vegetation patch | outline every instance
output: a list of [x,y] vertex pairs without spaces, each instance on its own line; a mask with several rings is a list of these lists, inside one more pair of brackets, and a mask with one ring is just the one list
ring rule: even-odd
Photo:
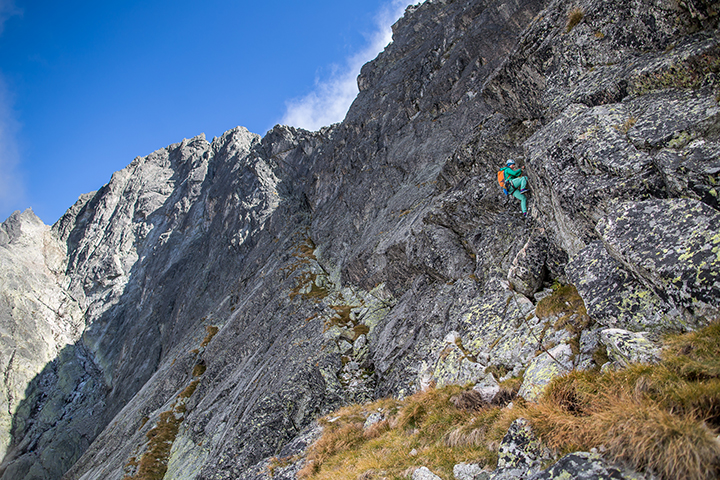
[[[467,388],[452,386],[420,392],[401,400],[389,399],[344,408],[320,420],[324,429],[322,437],[308,449],[307,463],[298,476],[305,479],[397,478],[405,478],[416,468],[424,465],[444,479],[453,479],[453,466],[460,462],[477,463],[493,469],[497,461],[497,448],[512,421],[520,417],[528,419],[543,442],[558,455],[597,448],[612,460],[627,462],[640,471],[651,473],[662,479],[712,479],[720,476],[720,327],[720,322],[693,333],[667,337],[661,362],[655,365],[637,364],[619,371],[576,371],[553,380],[535,404],[515,396],[523,379],[511,379],[501,384],[501,391],[490,406]],[[369,412],[383,413],[383,420],[368,428],[363,426]],[[502,407],[511,401],[515,404],[512,409]]]
[[583,315],[587,316],[587,311],[583,302],[574,285],[556,286],[552,295],[544,298],[538,302],[535,312],[536,316],[541,319],[546,319],[550,317],[559,317],[558,322],[562,321],[574,314]]
[[205,364],[201,363],[199,363],[194,366],[192,373],[193,377],[198,377],[204,374],[207,368]]
[[720,324],[714,324],[700,331],[667,339],[662,361],[655,365],[636,364],[626,369],[602,374],[596,371],[576,372],[553,380],[537,404],[528,404],[516,409],[518,415],[529,419],[545,443],[560,453],[604,447],[607,455],[614,459],[628,462],[638,469],[652,473],[666,479],[680,478],[694,480],[717,478],[720,473],[720,443],[717,438],[720,416]]
[[[456,386],[449,386],[439,389],[428,389],[401,400],[384,399],[363,406],[355,405],[344,408],[320,420],[323,427],[323,436],[309,448],[307,465],[297,475],[306,479],[342,479],[375,478],[369,472],[382,472],[382,476],[389,478],[406,478],[408,472],[423,465],[427,466],[444,479],[452,479],[454,464],[470,461],[493,467],[497,461],[496,448],[513,419],[508,410],[482,402],[473,396],[472,390]],[[384,419],[367,428],[363,428],[368,412],[383,412]]]
[[217,326],[210,325],[206,326],[206,328],[207,333],[203,341],[201,342],[200,347],[202,348],[207,346],[215,335],[218,333],[219,329]]
[[579,8],[575,8],[569,12],[568,15],[565,32],[568,33],[583,20],[584,16],[583,10]]
[[329,295],[328,289],[317,285],[318,274],[311,272],[304,272],[295,278],[296,286],[291,292],[289,296],[293,298],[299,295],[306,299],[314,299],[319,301]]

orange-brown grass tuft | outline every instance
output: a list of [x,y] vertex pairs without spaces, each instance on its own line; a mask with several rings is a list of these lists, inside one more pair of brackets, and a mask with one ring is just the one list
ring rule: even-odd
[[215,335],[218,333],[219,329],[217,326],[208,325],[206,328],[207,335],[206,336],[200,345],[200,347],[206,347]]
[[179,429],[179,426],[182,421],[182,415],[177,416],[175,410],[170,410],[160,414],[157,424],[146,435],[148,442],[148,447],[139,462],[133,459],[133,463],[125,466],[137,466],[137,472],[132,476],[125,476],[123,480],[161,480],[164,476],[167,470],[168,460],[171,448]]
[[366,429],[363,433],[363,437],[366,439],[371,439],[376,438],[380,436],[391,429],[389,420],[385,419],[372,425]]
[[720,338],[720,321],[701,330],[687,334],[670,337],[667,341],[668,346],[664,352],[664,359],[667,366],[678,374],[693,379],[701,379],[720,378]]
[[568,19],[566,25],[566,33],[568,33],[583,20],[584,16],[584,12],[579,8],[575,8],[568,13]]
[[720,379],[716,378],[715,364],[720,353],[720,328],[715,324],[700,331],[670,338],[661,363],[654,365],[633,365],[623,370],[601,374],[597,372],[575,372],[554,380],[537,403],[521,406],[517,409],[519,414],[529,419],[546,444],[561,453],[603,446],[612,458],[628,462],[638,469],[647,471],[666,479],[680,478],[694,480],[717,478],[720,473],[720,442],[717,438],[720,415]]
[[193,394],[200,382],[200,381],[201,380],[197,379],[191,382],[179,395],[178,393],[178,398],[184,399],[188,398]]
[[[483,408],[459,408],[453,403],[467,394],[467,389],[455,385],[438,389],[429,389],[400,400],[385,399],[363,406],[347,407],[321,420],[324,430],[322,438],[309,448],[308,462],[298,477],[316,480],[337,479],[380,478],[405,478],[407,473],[424,464],[444,478],[453,478],[453,466],[464,461],[472,461],[491,466],[497,462],[497,454],[486,445],[499,442],[514,418],[509,418],[508,411],[487,405]],[[382,411],[386,418],[365,430],[363,426],[367,412]],[[416,455],[409,455],[414,450]]]
[[308,463],[298,473],[298,478],[306,478],[318,472],[323,463],[336,453],[351,449],[363,441],[363,423],[356,423],[340,423],[337,425],[330,423],[325,423],[323,434],[320,439],[311,446],[308,453]]

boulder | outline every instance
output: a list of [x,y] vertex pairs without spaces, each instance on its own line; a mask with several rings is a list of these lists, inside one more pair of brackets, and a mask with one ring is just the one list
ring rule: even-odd
[[720,233],[720,212],[699,201],[686,198],[622,202],[611,209],[606,217],[598,223],[597,230],[610,254],[632,272],[649,288],[663,293],[671,304],[683,312],[688,327],[696,327],[708,324],[720,315]]
[[490,473],[482,468],[479,464],[460,463],[455,465],[453,469],[453,475],[456,480],[488,480]]
[[516,291],[528,297],[532,297],[535,292],[541,287],[545,278],[545,263],[547,255],[547,240],[544,234],[544,229],[538,231],[533,233],[520,251],[516,255],[508,272],[508,280],[513,286]]
[[412,475],[412,480],[441,480],[441,478],[433,473],[426,467],[423,466],[415,470]]
[[473,388],[473,390],[478,392],[481,396],[483,401],[490,403],[494,398],[496,394],[500,391],[500,387],[496,379],[490,373],[478,381],[476,385]]
[[518,395],[528,400],[534,400],[543,392],[545,387],[551,380],[557,376],[569,373],[573,367],[573,354],[571,348],[568,344],[560,344],[545,352],[539,355],[531,361],[524,375],[523,382]]
[[501,443],[498,452],[498,461],[496,470],[489,476],[490,480],[506,480],[525,479],[540,471],[541,464],[547,455],[544,447],[533,431],[528,421],[520,417],[512,423]]
[[599,455],[594,453],[576,452],[567,455],[562,458],[556,463],[547,469],[531,477],[531,480],[563,480],[567,479],[582,480],[644,480],[646,477],[636,472],[612,466]]
[[684,321],[680,311],[666,302],[652,290],[636,279],[632,273],[610,255],[599,240],[591,243],[571,259],[566,268],[566,272],[569,282],[575,286],[586,307],[588,315],[599,323],[606,326],[636,330],[652,329],[665,330],[676,330],[682,327]]
[[607,348],[607,355],[615,364],[622,367],[626,367],[634,363],[657,363],[660,359],[660,348],[650,340],[649,340],[644,332],[632,332],[620,329],[605,329],[600,332],[602,342]]

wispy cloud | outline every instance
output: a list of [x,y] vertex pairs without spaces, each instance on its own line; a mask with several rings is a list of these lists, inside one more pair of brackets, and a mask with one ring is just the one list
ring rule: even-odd
[[[19,125],[14,116],[12,97],[6,85],[1,71],[0,73],[0,218],[1,222],[15,209],[24,202],[25,196],[24,186],[21,175],[17,171],[19,160],[19,153],[16,139],[19,131]],[[2,34],[7,18],[21,13],[15,6],[13,1],[7,0],[0,0],[0,34]]]
[[20,14],[21,12],[15,5],[13,0],[0,0],[0,34],[2,34],[4,27],[5,21],[12,16]]
[[21,176],[17,170],[19,159],[19,153],[16,140],[19,129],[19,125],[13,115],[11,98],[1,74],[0,75],[0,218],[1,223],[11,212],[24,202],[25,196],[24,184]]
[[361,67],[370,60],[376,57],[392,39],[391,26],[402,14],[408,5],[422,3],[418,0],[392,0],[376,15],[376,29],[369,37],[369,44],[361,51],[347,58],[345,64],[340,67],[334,67],[329,79],[317,80],[313,91],[304,97],[286,102],[286,110],[281,123],[310,130],[316,130],[320,128],[343,120],[352,102],[358,94],[357,80]]

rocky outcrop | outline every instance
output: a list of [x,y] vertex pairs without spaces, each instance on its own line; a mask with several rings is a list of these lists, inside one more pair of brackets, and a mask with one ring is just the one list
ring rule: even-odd
[[[168,478],[267,478],[271,471],[288,478],[300,469],[300,453],[313,436],[315,418],[341,405],[391,395],[402,396],[433,384],[473,383],[489,398],[502,381],[525,374],[522,395],[533,399],[552,377],[574,368],[600,368],[603,350],[617,363],[654,358],[652,339],[665,332],[697,328],[718,318],[718,161],[720,125],[717,17],[705,2],[658,2],[434,0],[410,8],[393,29],[393,42],[360,72],[358,96],[343,122],[313,133],[279,125],[262,138],[239,127],[209,142],[202,135],[136,159],[98,191],[84,196],[50,229],[28,212],[11,216],[0,229],[2,357],[4,378],[2,479],[142,478],[149,469],[168,473]],[[493,177],[509,156],[516,159],[530,179],[530,218],[524,220],[515,201],[504,199]],[[543,472],[535,459],[522,475],[563,475],[567,466],[591,476],[615,467],[585,463],[581,454]],[[611,328],[627,330],[627,339],[647,331],[647,349],[612,350]],[[549,286],[573,283],[579,297],[567,302]],[[568,12],[578,9],[577,24],[568,24]]]
[[[64,246],[48,227],[29,209],[24,212],[16,212],[0,225],[0,329],[2,381],[0,388],[0,451],[6,452],[13,442],[12,432],[25,427],[30,412],[26,400],[28,393],[26,389],[33,379],[39,379],[45,388],[56,388],[68,394],[66,382],[56,384],[41,375],[48,365],[65,380],[69,371],[73,370],[76,360],[65,355],[65,348],[79,339],[85,326],[82,311],[77,301],[61,286],[64,278],[63,265],[66,255]],[[60,414],[61,406],[54,405],[48,415],[50,422]],[[80,455],[81,446],[68,445]]]

